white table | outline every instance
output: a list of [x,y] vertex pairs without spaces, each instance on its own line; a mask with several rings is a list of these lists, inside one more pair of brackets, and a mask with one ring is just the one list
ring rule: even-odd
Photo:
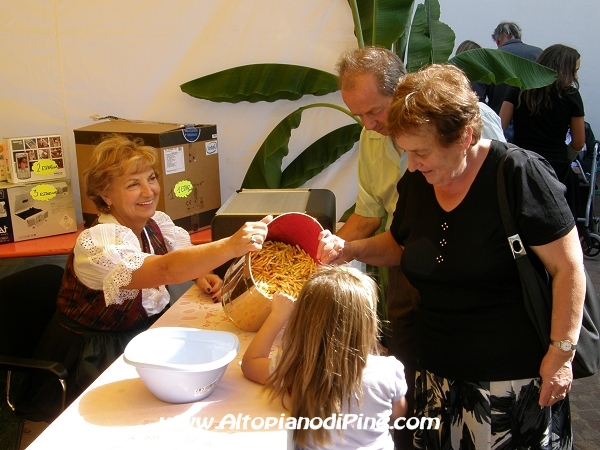
[[[215,304],[208,298],[202,297],[198,288],[194,285],[157,321],[154,327],[179,326],[229,331],[234,333],[240,338],[241,348],[237,357],[229,365],[222,379],[213,393],[205,399],[195,403],[183,404],[168,404],[157,399],[145,386],[138,376],[135,368],[125,363],[121,356],[29,446],[27,450],[46,450],[52,448],[98,450],[121,449],[203,449],[263,448],[268,450],[292,448],[291,433],[276,426],[269,430],[260,426],[265,418],[281,418],[285,411],[278,400],[269,402],[267,392],[259,385],[244,378],[239,364],[247,346],[255,333],[241,331],[227,319],[220,304]],[[227,419],[225,431],[215,427],[223,419]],[[246,429],[231,429],[236,422],[243,426],[245,417]],[[214,420],[212,428],[205,430],[202,424]],[[261,429],[252,429],[252,420]]]

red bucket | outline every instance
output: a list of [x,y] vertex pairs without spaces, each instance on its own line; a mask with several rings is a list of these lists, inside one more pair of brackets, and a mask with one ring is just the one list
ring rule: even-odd
[[[257,288],[251,269],[251,262],[252,252],[233,261],[225,275],[222,293],[222,303],[225,314],[237,327],[245,331],[258,331],[271,311],[271,299]],[[290,212],[278,216],[269,223],[267,236],[266,240],[280,242],[290,245],[297,245],[312,257],[317,263],[316,256],[319,242],[318,237],[323,228],[313,217],[302,213]]]

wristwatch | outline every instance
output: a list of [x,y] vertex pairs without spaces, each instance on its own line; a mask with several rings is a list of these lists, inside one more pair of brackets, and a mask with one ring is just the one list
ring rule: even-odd
[[550,340],[550,344],[556,347],[565,352],[568,352],[576,350],[577,345],[568,340],[564,340],[560,341]]

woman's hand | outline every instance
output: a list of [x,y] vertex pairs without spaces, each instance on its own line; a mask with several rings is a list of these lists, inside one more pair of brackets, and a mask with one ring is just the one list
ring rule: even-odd
[[[552,279],[552,316],[550,336],[557,340],[567,339],[575,343],[579,335],[585,292],[586,281],[582,253],[577,228],[573,227],[569,233],[561,238],[541,246],[532,246],[531,248],[541,260]],[[571,362],[574,356],[574,351],[566,352],[550,344],[540,366],[540,375],[542,379],[539,402],[540,406],[549,406],[564,398],[570,390],[573,377]]]
[[317,260],[324,264],[341,264],[349,261],[354,258],[349,257],[347,249],[349,243],[348,243],[339,237],[333,234],[328,230],[324,230],[318,235],[319,243],[317,253]]
[[220,301],[221,295],[221,288],[223,284],[223,280],[217,275],[211,273],[197,279],[196,283],[202,292],[212,297],[212,300],[216,303]]
[[268,230],[267,225],[274,218],[270,215],[265,217],[258,222],[247,222],[233,235],[228,239],[228,243],[235,257],[244,255],[250,251],[260,250],[267,237]]
[[565,398],[567,393],[571,390],[572,381],[573,379],[571,362],[574,355],[573,352],[565,352],[551,345],[548,351],[544,357],[540,369],[540,375],[542,379],[539,401],[540,406],[550,406]]

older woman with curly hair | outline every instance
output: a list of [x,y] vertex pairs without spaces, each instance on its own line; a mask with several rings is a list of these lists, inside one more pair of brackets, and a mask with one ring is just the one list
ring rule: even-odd
[[452,65],[432,65],[400,79],[388,115],[388,127],[397,145],[408,154],[408,171],[397,185],[399,196],[390,231],[368,239],[346,242],[328,232],[322,233],[318,256],[322,262],[340,262],[355,259],[375,265],[400,265],[412,285],[419,291],[420,301],[416,314],[416,335],[418,362],[415,407],[417,415],[440,419],[440,429],[416,430],[414,447],[432,449],[571,448],[572,440],[568,395],[572,381],[572,362],[579,334],[585,289],[583,259],[574,220],[562,193],[563,189],[549,164],[536,153],[520,149],[512,152],[506,162],[506,180],[517,226],[533,263],[551,275],[553,297],[550,347],[543,347],[525,309],[520,278],[501,219],[496,182],[498,166],[509,145],[480,138],[481,121],[476,98],[465,75]]

